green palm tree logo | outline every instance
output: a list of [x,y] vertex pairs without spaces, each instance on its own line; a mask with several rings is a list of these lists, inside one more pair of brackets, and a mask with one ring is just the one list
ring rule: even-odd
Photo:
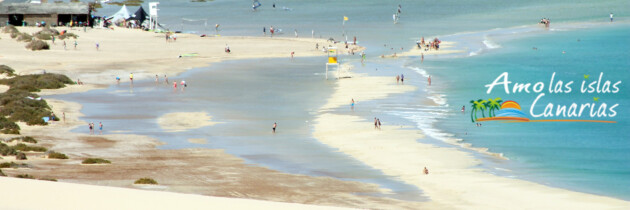
[[477,118],[477,111],[479,111],[482,113],[482,117],[485,118],[485,116],[484,112],[486,109],[486,104],[488,103],[487,101],[482,99],[478,99],[477,101],[471,100],[470,103],[472,104],[471,119],[474,123]]
[[487,104],[486,104],[488,107],[489,117],[493,117],[497,115],[495,115],[495,110],[500,110],[501,104],[503,102],[501,98],[499,97],[498,97],[494,99],[490,98],[487,100]]

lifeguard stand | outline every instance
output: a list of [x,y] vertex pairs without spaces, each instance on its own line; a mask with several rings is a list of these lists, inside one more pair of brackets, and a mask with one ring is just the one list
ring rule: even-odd
[[[326,79],[328,79],[328,74],[329,66],[336,66],[338,72],[339,70],[338,53],[336,47],[329,47],[327,51],[328,56],[328,60],[326,64]],[[337,75],[338,79],[339,77],[339,72]]]

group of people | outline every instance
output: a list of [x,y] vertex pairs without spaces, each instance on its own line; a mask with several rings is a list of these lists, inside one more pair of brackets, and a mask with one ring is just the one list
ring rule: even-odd
[[[88,123],[89,128],[90,132],[90,135],[94,135],[95,131],[94,131],[96,128],[94,123],[92,122],[93,123]],[[103,126],[102,122],[99,122],[99,135],[102,135],[103,127]],[[65,118],[65,115],[64,113],[64,117]],[[64,121],[66,120],[64,119]]]
[[550,23],[550,19],[546,18],[542,18],[540,22],[538,23],[540,24],[544,24],[546,28],[549,28]]
[[165,34],[165,38],[166,42],[176,42],[177,38],[177,35],[175,33],[171,32],[166,32]]
[[434,40],[427,43],[425,41],[424,37],[421,37],[421,40],[417,41],[417,47],[420,49],[424,48],[425,51],[434,50],[439,50],[441,42],[442,41],[437,38],[434,38]]
[[379,129],[380,131],[381,127],[381,123],[380,119],[375,117],[374,119],[374,123],[375,129]]
[[400,74],[402,75],[397,75],[396,77],[397,85],[400,81],[400,83],[404,84],[404,74]]

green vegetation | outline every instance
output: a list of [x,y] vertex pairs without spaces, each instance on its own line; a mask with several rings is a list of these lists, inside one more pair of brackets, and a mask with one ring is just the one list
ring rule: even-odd
[[118,2],[108,2],[107,4],[111,5],[124,6],[122,5],[133,6],[142,6],[140,5],[144,2],[141,0],[124,0],[126,1]]
[[6,176],[4,177],[8,176],[2,172],[2,170],[0,170],[0,176]]
[[89,158],[84,160],[83,159],[82,164],[110,164],[111,162],[111,161],[99,158]]
[[28,165],[24,163],[19,164],[14,162],[2,162],[4,163],[0,163],[0,168],[19,168],[28,167]]
[[24,142],[36,144],[38,143],[37,140],[32,137],[28,136],[23,136],[21,137],[15,137],[10,139],[9,141],[18,140]]
[[4,156],[11,155],[16,155],[17,153],[17,152],[14,148],[10,147],[7,145],[3,143],[0,143],[0,155]]
[[[19,130],[19,126],[13,125],[15,121],[20,121],[25,122],[29,125],[46,125],[46,123],[41,117],[51,116],[51,110],[45,100],[35,100],[33,99],[40,97],[25,90],[13,90],[11,89],[4,93],[0,94],[0,106],[3,106],[0,110],[0,125],[5,125],[0,128],[0,130],[9,132]],[[3,123],[2,117],[8,117],[6,121]]]
[[20,41],[29,42],[33,40],[33,36],[27,33],[20,33],[17,37],[17,41]]
[[64,33],[63,35],[59,35],[59,39],[62,40],[66,39],[67,37],[68,39],[71,38],[77,39],[78,37],[78,35],[71,33]]
[[68,158],[65,154],[61,153],[58,153],[53,151],[49,153],[48,156],[49,159],[68,159]]
[[57,89],[65,87],[66,84],[74,84],[74,82],[66,76],[61,74],[49,73],[44,74],[37,74],[17,76],[12,78],[0,80],[0,84],[4,84],[10,86],[10,89],[14,89],[25,90],[31,92],[38,92],[42,89]]
[[42,89],[57,89],[73,83],[66,75],[48,73],[46,74],[28,75],[18,76],[8,79],[0,80],[0,84],[4,84],[11,87],[8,91],[0,94],[0,106],[3,106],[0,110],[0,132],[19,134],[19,127],[13,122],[18,121],[26,122],[29,125],[46,125],[42,117],[50,117],[52,113],[50,108],[45,100],[34,100],[40,97],[30,91],[36,92]]
[[28,174],[21,174],[14,176],[17,178],[34,179],[34,177]]
[[137,180],[133,183],[136,184],[148,184],[157,185],[158,183],[154,180],[150,178],[141,178]]
[[27,158],[25,154],[26,153],[21,152],[17,152],[16,156],[16,160],[26,160]]
[[24,152],[26,151],[41,152],[46,152],[47,150],[46,148],[38,146],[31,146],[21,143],[18,144],[12,147],[16,150]]
[[32,51],[41,50],[49,50],[50,48],[49,44],[41,40],[37,39],[34,39],[26,45],[26,48],[32,50]]
[[57,182],[57,179],[52,178],[48,178],[44,177],[46,178],[39,178],[39,180],[50,181]]
[[0,65],[0,74],[6,74],[8,76],[15,76],[15,70],[10,67],[6,65]]

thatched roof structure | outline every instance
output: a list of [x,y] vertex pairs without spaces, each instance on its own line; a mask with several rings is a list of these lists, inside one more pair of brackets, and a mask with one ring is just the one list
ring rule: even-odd
[[0,3],[0,15],[11,14],[90,14],[88,3],[44,3],[40,4],[22,3]]

